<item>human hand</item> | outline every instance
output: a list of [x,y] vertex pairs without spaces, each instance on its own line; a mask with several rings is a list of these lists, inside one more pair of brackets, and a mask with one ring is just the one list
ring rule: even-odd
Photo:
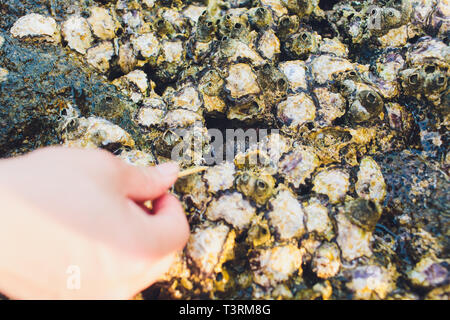
[[[51,147],[38,150],[17,158],[0,160],[0,291],[11,298],[28,299],[128,299],[155,282],[169,267],[175,252],[183,248],[189,236],[189,226],[179,201],[167,191],[177,178],[178,168],[176,164],[166,164],[149,168],[140,168],[129,165],[105,151],[72,149],[60,147]],[[146,200],[154,200],[151,215],[139,205]],[[72,277],[78,275],[80,281],[71,286]]]

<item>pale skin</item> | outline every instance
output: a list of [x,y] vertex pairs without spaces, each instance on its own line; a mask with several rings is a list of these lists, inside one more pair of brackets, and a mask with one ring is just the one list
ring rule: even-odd
[[[145,168],[138,168],[128,164],[105,151],[72,149],[60,147],[42,148],[21,157],[0,160],[0,292],[13,299],[129,299],[159,279],[169,268],[175,254],[185,246],[189,235],[189,226],[179,201],[167,191],[177,179],[178,165],[171,163]],[[152,200],[153,207],[150,213],[141,204],[147,200]],[[76,275],[79,269],[79,288],[71,276]]]

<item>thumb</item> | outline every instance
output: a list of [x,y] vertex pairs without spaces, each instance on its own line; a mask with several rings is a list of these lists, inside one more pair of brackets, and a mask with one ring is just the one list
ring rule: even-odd
[[178,177],[179,167],[177,163],[173,162],[169,162],[156,166],[143,168],[125,164],[126,168],[124,173],[125,177],[125,181],[124,186],[127,197],[137,202],[156,199],[165,194],[170,187],[174,184]]

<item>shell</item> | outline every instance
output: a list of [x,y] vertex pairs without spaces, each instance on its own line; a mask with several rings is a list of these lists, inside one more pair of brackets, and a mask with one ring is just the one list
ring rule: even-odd
[[60,42],[60,34],[58,26],[55,19],[38,14],[32,13],[22,17],[15,22],[10,31],[13,37],[20,38],[27,38],[56,43]]

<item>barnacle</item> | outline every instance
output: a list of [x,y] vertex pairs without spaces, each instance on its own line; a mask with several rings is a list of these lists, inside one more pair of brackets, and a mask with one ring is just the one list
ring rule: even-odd
[[[185,172],[170,190],[181,202],[192,231],[185,249],[178,253],[169,271],[149,291],[158,298],[309,299],[449,299],[448,172],[450,153],[448,149],[449,91],[448,2],[443,0],[337,1],[332,9],[317,0],[101,1],[54,2],[57,10],[49,12],[35,1],[11,0],[3,3],[0,25],[0,119],[0,155],[14,155],[42,145],[60,142],[67,146],[106,149],[134,166],[150,166],[172,160],[177,161]],[[20,17],[14,5],[26,6],[27,15]]]

